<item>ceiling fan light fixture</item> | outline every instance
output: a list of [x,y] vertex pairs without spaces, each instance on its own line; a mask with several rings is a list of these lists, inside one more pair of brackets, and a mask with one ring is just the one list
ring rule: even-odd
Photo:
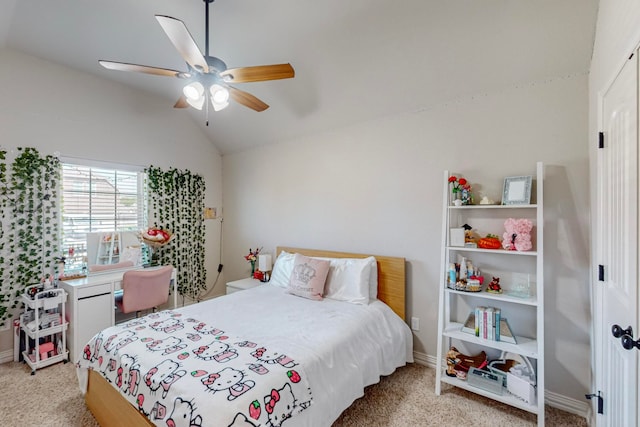
[[228,103],[229,97],[229,90],[224,87],[218,84],[212,84],[210,88],[211,97],[212,99],[212,103],[216,104],[221,104]]
[[183,92],[187,99],[194,101],[204,98],[204,89],[203,85],[199,82],[193,82],[183,87]]
[[229,93],[228,89],[216,83],[215,83],[210,86],[209,90],[211,95],[210,99],[215,112],[216,111],[219,111],[225,108],[229,105]]
[[215,112],[220,111],[227,107],[230,104],[227,102],[221,103],[217,103],[212,99],[211,98],[211,102]]
[[189,105],[198,110],[202,110],[205,100],[203,96],[202,98],[201,98],[194,100],[187,98],[186,101]]
[[205,100],[204,91],[204,87],[201,83],[196,81],[188,84],[183,88],[183,92],[186,98],[187,103],[195,109],[202,110]]

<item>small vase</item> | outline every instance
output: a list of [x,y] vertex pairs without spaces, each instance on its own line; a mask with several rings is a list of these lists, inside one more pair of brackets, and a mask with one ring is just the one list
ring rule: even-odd
[[456,206],[460,206],[462,203],[461,196],[461,192],[459,191],[455,191],[457,192],[452,192],[451,199],[451,204]]
[[255,271],[255,267],[256,261],[250,261],[251,265],[251,276],[249,276],[253,278],[254,276]]

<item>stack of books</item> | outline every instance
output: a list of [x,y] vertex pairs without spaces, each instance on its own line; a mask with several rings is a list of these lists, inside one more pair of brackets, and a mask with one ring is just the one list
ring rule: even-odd
[[469,315],[462,328],[463,332],[469,333],[481,338],[489,340],[506,342],[516,344],[516,339],[509,326],[507,319],[501,316],[501,309],[492,307],[478,306]]

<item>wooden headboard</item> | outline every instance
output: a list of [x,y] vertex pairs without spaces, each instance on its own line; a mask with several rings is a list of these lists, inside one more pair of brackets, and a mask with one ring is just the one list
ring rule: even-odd
[[400,257],[393,257],[330,251],[287,247],[276,247],[276,257],[283,251],[291,253],[299,253],[306,256],[337,258],[365,258],[370,256],[374,256],[377,260],[378,272],[378,299],[384,302],[401,318],[405,321],[405,259]]

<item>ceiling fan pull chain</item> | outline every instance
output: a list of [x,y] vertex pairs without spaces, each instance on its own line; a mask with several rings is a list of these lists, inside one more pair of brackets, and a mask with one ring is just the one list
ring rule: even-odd
[[[207,101],[208,96],[205,92],[205,103],[206,107],[205,111],[206,117],[206,125],[208,128],[209,124],[209,104]],[[204,0],[206,1],[208,0]]]

